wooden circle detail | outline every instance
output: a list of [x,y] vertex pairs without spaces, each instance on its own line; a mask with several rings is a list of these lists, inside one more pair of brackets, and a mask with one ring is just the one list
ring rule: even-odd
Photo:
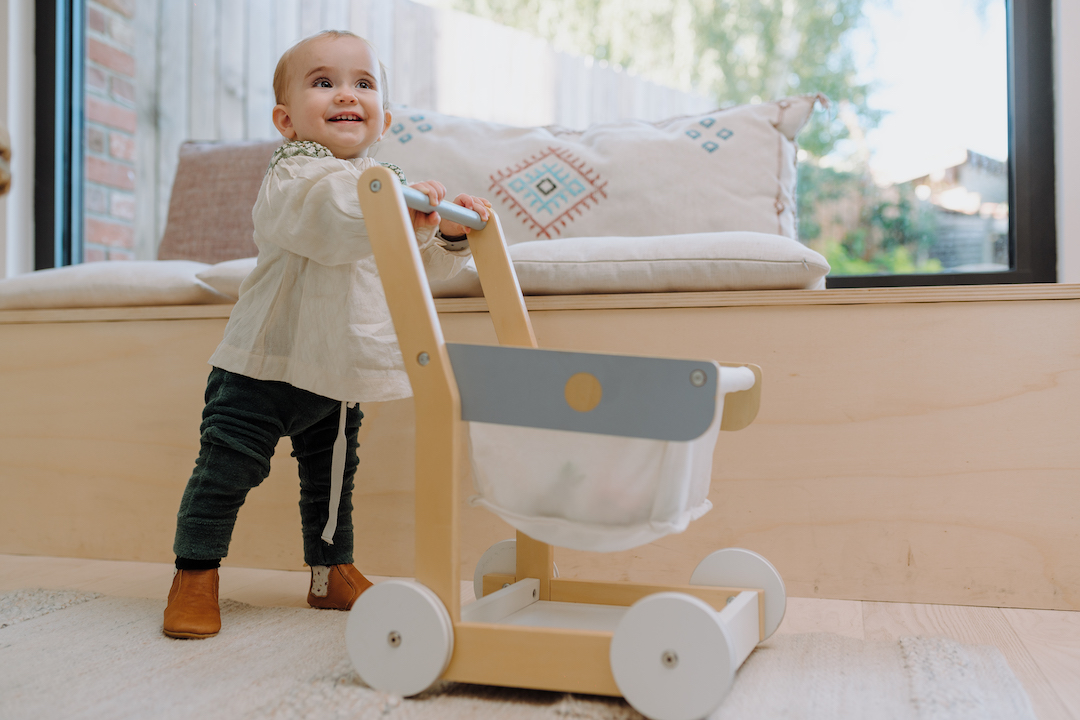
[[582,372],[571,376],[565,385],[564,392],[565,398],[569,406],[577,412],[588,412],[592,410],[600,403],[602,395],[602,386],[598,379],[590,373]]

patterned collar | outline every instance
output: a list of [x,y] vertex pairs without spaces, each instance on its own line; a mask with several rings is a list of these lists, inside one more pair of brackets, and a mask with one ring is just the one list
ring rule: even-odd
[[[314,141],[290,141],[280,146],[274,153],[267,169],[267,173],[281,160],[302,155],[315,158],[333,157],[332,152],[324,146]],[[407,183],[406,177],[403,171],[395,164],[380,162],[379,164],[391,170],[396,174],[403,185]]]

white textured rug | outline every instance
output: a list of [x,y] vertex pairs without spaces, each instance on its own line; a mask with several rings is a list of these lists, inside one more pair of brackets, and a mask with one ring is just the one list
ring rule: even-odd
[[[223,600],[223,631],[215,638],[198,641],[175,641],[160,634],[164,601],[107,597],[59,591],[20,591],[0,595],[0,718],[7,720],[48,720],[56,718],[237,720],[247,718],[290,719],[411,720],[640,720],[641,716],[619,699],[444,683],[417,698],[403,699],[376,692],[363,685],[350,666],[344,643],[345,613],[292,608],[262,608]],[[1035,720],[1028,698],[996,648],[965,646],[943,638],[909,638],[897,642],[864,642],[827,633],[775,636],[757,649],[740,670],[733,689],[713,720],[786,718],[819,719]]]

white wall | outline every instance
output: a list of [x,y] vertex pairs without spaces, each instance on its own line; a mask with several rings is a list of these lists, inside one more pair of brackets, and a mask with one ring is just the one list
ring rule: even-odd
[[0,120],[9,130],[13,146],[12,169],[13,183],[10,193],[0,200],[0,279],[33,270],[33,198],[32,194],[34,130],[33,122],[34,90],[33,58],[34,54],[34,6],[32,0],[0,0]]
[[1058,281],[1065,283],[1080,283],[1080,4],[1075,0],[1055,0],[1056,69],[1056,147],[1058,256]]

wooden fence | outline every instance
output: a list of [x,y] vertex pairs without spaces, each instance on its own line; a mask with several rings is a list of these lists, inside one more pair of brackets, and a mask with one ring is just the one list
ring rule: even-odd
[[577,128],[621,118],[653,120],[712,109],[711,99],[658,85],[596,61],[557,52],[542,40],[464,13],[434,8],[406,0],[137,0],[136,17],[137,112],[136,233],[138,258],[152,259],[163,231],[179,145],[186,140],[261,140],[279,137],[270,120],[273,105],[272,74],[279,55],[298,40],[325,28],[349,29],[374,43],[387,67],[392,102],[444,113],[524,126],[554,124]]

